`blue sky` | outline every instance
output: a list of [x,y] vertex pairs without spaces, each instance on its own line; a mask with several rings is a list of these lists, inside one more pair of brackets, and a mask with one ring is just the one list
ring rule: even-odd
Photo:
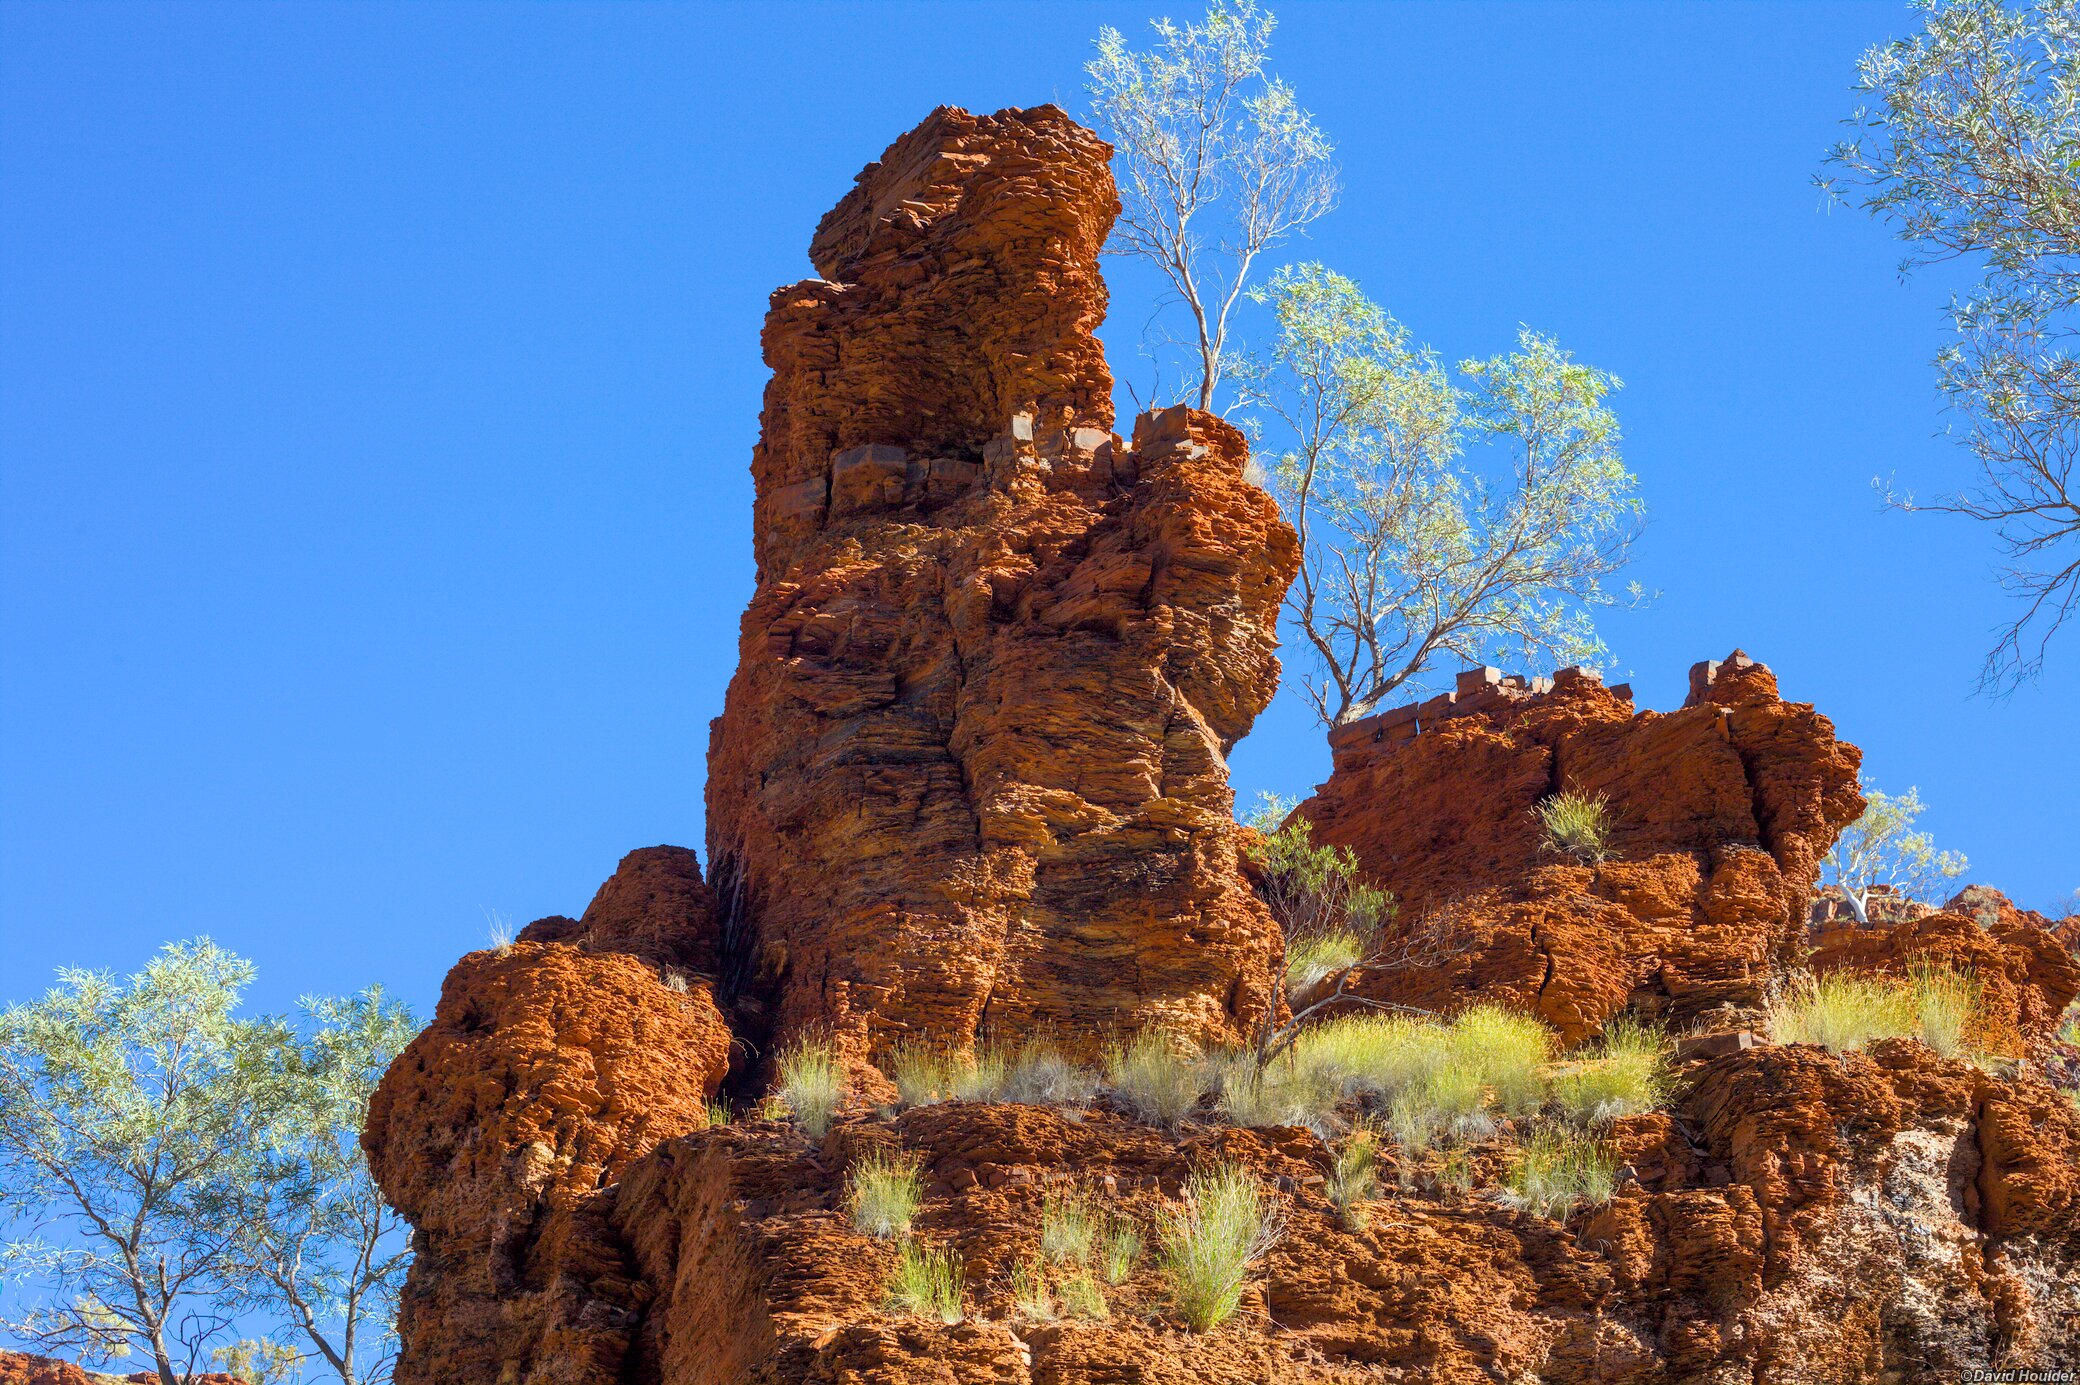
[[[808,275],[807,237],[862,164],[941,101],[977,109],[1079,99],[1080,65],[1101,23],[1135,30],[1162,9],[1131,4],[726,6],[11,4],[0,17],[0,999],[27,997],[62,963],[130,969],[163,940],[205,933],[259,961],[263,1004],[379,980],[426,1008],[448,963],[485,939],[488,918],[578,911],[624,850],[661,841],[701,844],[703,760],[750,586],[748,461],[763,378],[756,337],[770,290]],[[1743,645],[1862,746],[1878,784],[1921,787],[1937,838],[2027,904],[2080,887],[2080,630],[2068,636],[2040,682],[2002,701],[1972,695],[1978,660],[2003,613],[1984,536],[1966,524],[1880,513],[1868,485],[1881,472],[1928,490],[1964,476],[1964,455],[1943,439],[1931,373],[1946,285],[1896,277],[1900,248],[1860,213],[1828,209],[1809,181],[1844,112],[1856,53],[1909,25],[1904,5],[1647,3],[1285,5],[1276,61],[1339,144],[1342,207],[1292,252],[1346,271],[1450,357],[1496,352],[1526,322],[1626,380],[1617,402],[1652,519],[1635,570],[1662,599],[1605,627],[1645,706],[1676,706],[1689,664]],[[1303,792],[1328,769],[1321,733],[1290,691],[1233,757],[1239,790]],[[1119,274],[1108,341],[1124,375],[1149,304],[1145,278]]]

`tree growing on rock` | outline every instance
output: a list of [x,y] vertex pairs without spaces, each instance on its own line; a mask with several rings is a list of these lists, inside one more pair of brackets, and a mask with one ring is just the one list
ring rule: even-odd
[[1596,664],[1606,654],[1591,613],[1626,598],[1605,586],[1626,563],[1644,513],[1608,400],[1621,382],[1574,359],[1551,338],[1523,329],[1512,352],[1460,363],[1455,373],[1347,278],[1317,263],[1282,268],[1256,296],[1272,310],[1278,328],[1270,350],[1243,363],[1236,374],[1274,493],[1302,541],[1302,565],[1286,610],[1315,657],[1304,686],[1322,722],[1332,725],[1365,716],[1390,694],[1444,663]]
[[2007,686],[2040,672],[2051,638],[2080,608],[2080,365],[2072,357],[2080,290],[2080,0],[1919,0],[1920,32],[1865,52],[1855,87],[1866,99],[1849,119],[1857,134],[1833,148],[1821,186],[1892,223],[1910,248],[1901,270],[1960,260],[1974,267],[1979,280],[1948,306],[1954,337],[1936,359],[1938,382],[1978,468],[1977,484],[1931,501],[1887,493],[1903,509],[1965,516],[1988,525],[2005,560],[1999,579],[2020,603],[1986,659],[1981,686]]
[[[98,1362],[143,1355],[162,1385],[178,1385],[220,1352],[246,1370],[283,1359],[293,1332],[305,1360],[322,1358],[343,1385],[386,1379],[381,1349],[405,1257],[394,1216],[381,1206],[361,1162],[357,1133],[368,1084],[410,1033],[409,1015],[372,992],[351,1001],[311,1001],[313,1025],[305,1037],[279,1018],[241,1019],[235,1012],[255,973],[251,964],[205,940],[170,945],[131,978],[67,969],[45,998],[0,1013],[0,1271],[43,1290],[41,1303],[0,1318],[0,1324],[27,1342]],[[276,1340],[229,1342],[235,1327],[268,1310],[286,1318]],[[367,1353],[355,1365],[356,1338],[371,1340]]]
[[1267,793],[1245,823],[1256,835],[1245,851],[1257,869],[1259,889],[1285,941],[1283,969],[1276,975],[1277,1003],[1267,1007],[1252,1044],[1260,1068],[1286,1052],[1307,1026],[1341,1008],[1411,1009],[1351,994],[1349,987],[1367,971],[1437,965],[1461,949],[1449,930],[1431,921],[1400,920],[1392,895],[1365,882],[1351,849],[1314,842],[1312,822],[1294,814],[1292,801]]
[[1265,70],[1275,18],[1249,0],[1213,4],[1200,24],[1153,20],[1156,42],[1148,52],[1133,50],[1118,29],[1103,28],[1086,71],[1094,121],[1113,143],[1122,210],[1113,232],[1111,251],[1145,259],[1156,268],[1192,318],[1197,408],[1209,410],[1226,365],[1231,319],[1258,259],[1267,251],[1332,208],[1339,188],[1330,143],[1286,83]]
[[1938,850],[1929,834],[1914,827],[1924,808],[1915,787],[1895,797],[1864,784],[1865,812],[1843,832],[1822,863],[1821,883],[1840,887],[1859,925],[1869,925],[1868,905],[1873,893],[1881,888],[1899,897],[1933,904],[1946,882],[1964,873],[1969,864],[1963,854]]

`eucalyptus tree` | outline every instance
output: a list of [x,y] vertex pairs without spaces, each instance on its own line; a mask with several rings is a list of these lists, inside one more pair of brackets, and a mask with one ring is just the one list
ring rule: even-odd
[[1513,351],[1449,367],[1344,276],[1311,263],[1283,268],[1255,295],[1270,308],[1277,329],[1269,350],[1240,364],[1237,380],[1271,488],[1301,538],[1302,568],[1287,598],[1287,612],[1314,655],[1303,685],[1321,721],[1332,725],[1365,716],[1387,696],[1450,661],[1594,664],[1607,655],[1591,613],[1626,598],[1605,585],[1625,566],[1644,513],[1608,400],[1621,382],[1575,360],[1550,338],[1524,328]]
[[308,999],[302,1030],[275,1017],[240,1018],[236,1013],[255,968],[205,939],[169,945],[130,978],[70,968],[43,998],[0,1010],[0,1266],[18,1285],[0,1325],[34,1345],[99,1362],[141,1355],[163,1385],[178,1385],[213,1360],[247,1379],[281,1378],[311,1366],[346,1385],[387,1380],[391,1321],[409,1254],[402,1226],[371,1181],[357,1141],[368,1093],[413,1028],[409,1014],[374,990],[346,1000]]
[[1839,886],[1859,924],[1869,924],[1868,906],[1874,891],[1881,888],[1899,897],[1934,905],[1948,884],[1968,868],[1967,858],[1960,853],[1938,850],[1931,835],[1915,826],[1925,809],[1915,787],[1894,797],[1865,784],[1861,785],[1867,805],[1863,813],[1843,832],[1822,862],[1821,883]]
[[1952,338],[1936,359],[1939,387],[1959,422],[1956,432],[1977,463],[1977,481],[1949,494],[1923,499],[1881,488],[1902,509],[1966,516],[1988,526],[2004,559],[1999,580],[2019,601],[1984,662],[1982,687],[2007,687],[2040,671],[2053,636],[2080,608],[2080,368],[2072,356],[2080,291],[2080,0],[1919,0],[1920,31],[1864,53],[1856,86],[1865,101],[1847,121],[1856,132],[1832,150],[1821,185],[1891,223],[1909,247],[1901,272],[1949,261],[1967,265],[1977,281],[1949,303]]
[[1285,82],[1269,74],[1266,63],[1276,18],[1250,0],[1214,4],[1199,23],[1153,20],[1155,44],[1137,52],[1116,28],[1102,28],[1095,57],[1085,66],[1092,116],[1113,143],[1122,208],[1109,249],[1150,261],[1189,313],[1194,334],[1186,353],[1196,358],[1195,403],[1209,410],[1226,366],[1233,315],[1261,255],[1332,208],[1339,188],[1331,144]]

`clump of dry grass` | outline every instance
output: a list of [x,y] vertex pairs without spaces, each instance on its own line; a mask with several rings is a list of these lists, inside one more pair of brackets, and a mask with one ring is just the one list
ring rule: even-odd
[[804,1036],[782,1053],[778,1061],[778,1086],[774,1096],[782,1109],[812,1138],[822,1139],[843,1101],[846,1090],[843,1068],[829,1042]]

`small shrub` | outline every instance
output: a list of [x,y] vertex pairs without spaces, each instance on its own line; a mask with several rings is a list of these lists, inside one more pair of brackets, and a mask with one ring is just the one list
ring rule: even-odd
[[1193,1330],[1205,1331],[1228,1319],[1238,1307],[1246,1274],[1276,1240],[1280,1219],[1248,1169],[1230,1165],[1193,1175],[1188,1183],[1186,1206],[1169,1214],[1163,1228],[1159,1259],[1174,1307]]
[[823,1138],[846,1093],[842,1068],[832,1047],[826,1042],[803,1038],[782,1053],[779,1060],[779,1088],[775,1094],[781,1106],[804,1132],[816,1139]]
[[1921,962],[1910,968],[1909,985],[1915,1010],[1917,1038],[1944,1058],[1965,1057],[1970,1050],[1970,1040],[1979,1027],[1983,1004],[1983,988],[1975,973]]
[[1534,1215],[1562,1219],[1577,1204],[1598,1204],[1608,1201],[1615,1188],[1616,1161],[1599,1142],[1570,1133],[1542,1132],[1517,1151],[1505,1178],[1504,1201]]
[[1544,830],[1544,844],[1548,849],[1570,855],[1587,864],[1599,864],[1609,858],[1612,826],[1606,798],[1600,794],[1592,798],[1574,791],[1564,791],[1542,800],[1534,810]]
[[1377,1193],[1377,1136],[1371,1129],[1360,1127],[1336,1154],[1326,1185],[1326,1194],[1346,1229],[1356,1230],[1365,1226],[1369,1218],[1362,1204]]
[[933,1250],[914,1241],[906,1241],[899,1247],[898,1258],[887,1289],[887,1302],[892,1309],[936,1318],[949,1326],[963,1319],[963,1269],[952,1250]]
[[1129,1278],[1138,1264],[1143,1248],[1142,1234],[1133,1223],[1123,1218],[1110,1219],[1102,1238],[1097,1269],[1106,1284],[1118,1285]]
[[1247,821],[1259,833],[1247,851],[1262,871],[1262,892],[1286,944],[1285,988],[1288,998],[1303,997],[1329,978],[1359,963],[1370,951],[1381,925],[1392,913],[1392,896],[1361,881],[1356,857],[1348,847],[1319,846],[1313,842],[1313,825],[1307,818],[1291,815],[1291,802],[1266,794],[1261,807]]
[[1080,1272],[1065,1278],[1061,1285],[1060,1298],[1063,1314],[1068,1317],[1101,1320],[1109,1319],[1109,1310],[1102,1289],[1088,1272]]
[[1107,1059],[1107,1080],[1117,1098],[1141,1120],[1171,1128],[1195,1110],[1205,1087],[1201,1062],[1173,1037],[1146,1030],[1123,1046],[1114,1046]]
[[882,1240],[907,1234],[922,1201],[922,1180],[916,1159],[873,1149],[856,1163],[850,1174],[847,1202],[856,1229]]
[[1083,1264],[1089,1261],[1100,1234],[1103,1216],[1086,1195],[1075,1193],[1048,1194],[1043,1203],[1040,1237],[1040,1251],[1043,1261],[1049,1264]]
[[1792,990],[1775,1012],[1772,1027],[1779,1042],[1815,1044],[1837,1053],[1852,1051],[1877,1038],[1914,1036],[1921,1024],[1910,989],[1894,978],[1877,975],[1833,972],[1810,979]]
[[1055,1298],[1048,1284],[1044,1270],[1037,1264],[1026,1262],[1015,1267],[1012,1273],[1011,1286],[1013,1305],[1018,1314],[1030,1320],[1044,1322],[1054,1321],[1059,1315]]
[[1618,1118],[1652,1110],[1665,1099],[1667,1082],[1663,1053],[1663,1036],[1658,1030],[1621,1018],[1607,1026],[1597,1051],[1577,1067],[1553,1080],[1553,1102],[1567,1122],[1584,1129],[1607,1124]]

